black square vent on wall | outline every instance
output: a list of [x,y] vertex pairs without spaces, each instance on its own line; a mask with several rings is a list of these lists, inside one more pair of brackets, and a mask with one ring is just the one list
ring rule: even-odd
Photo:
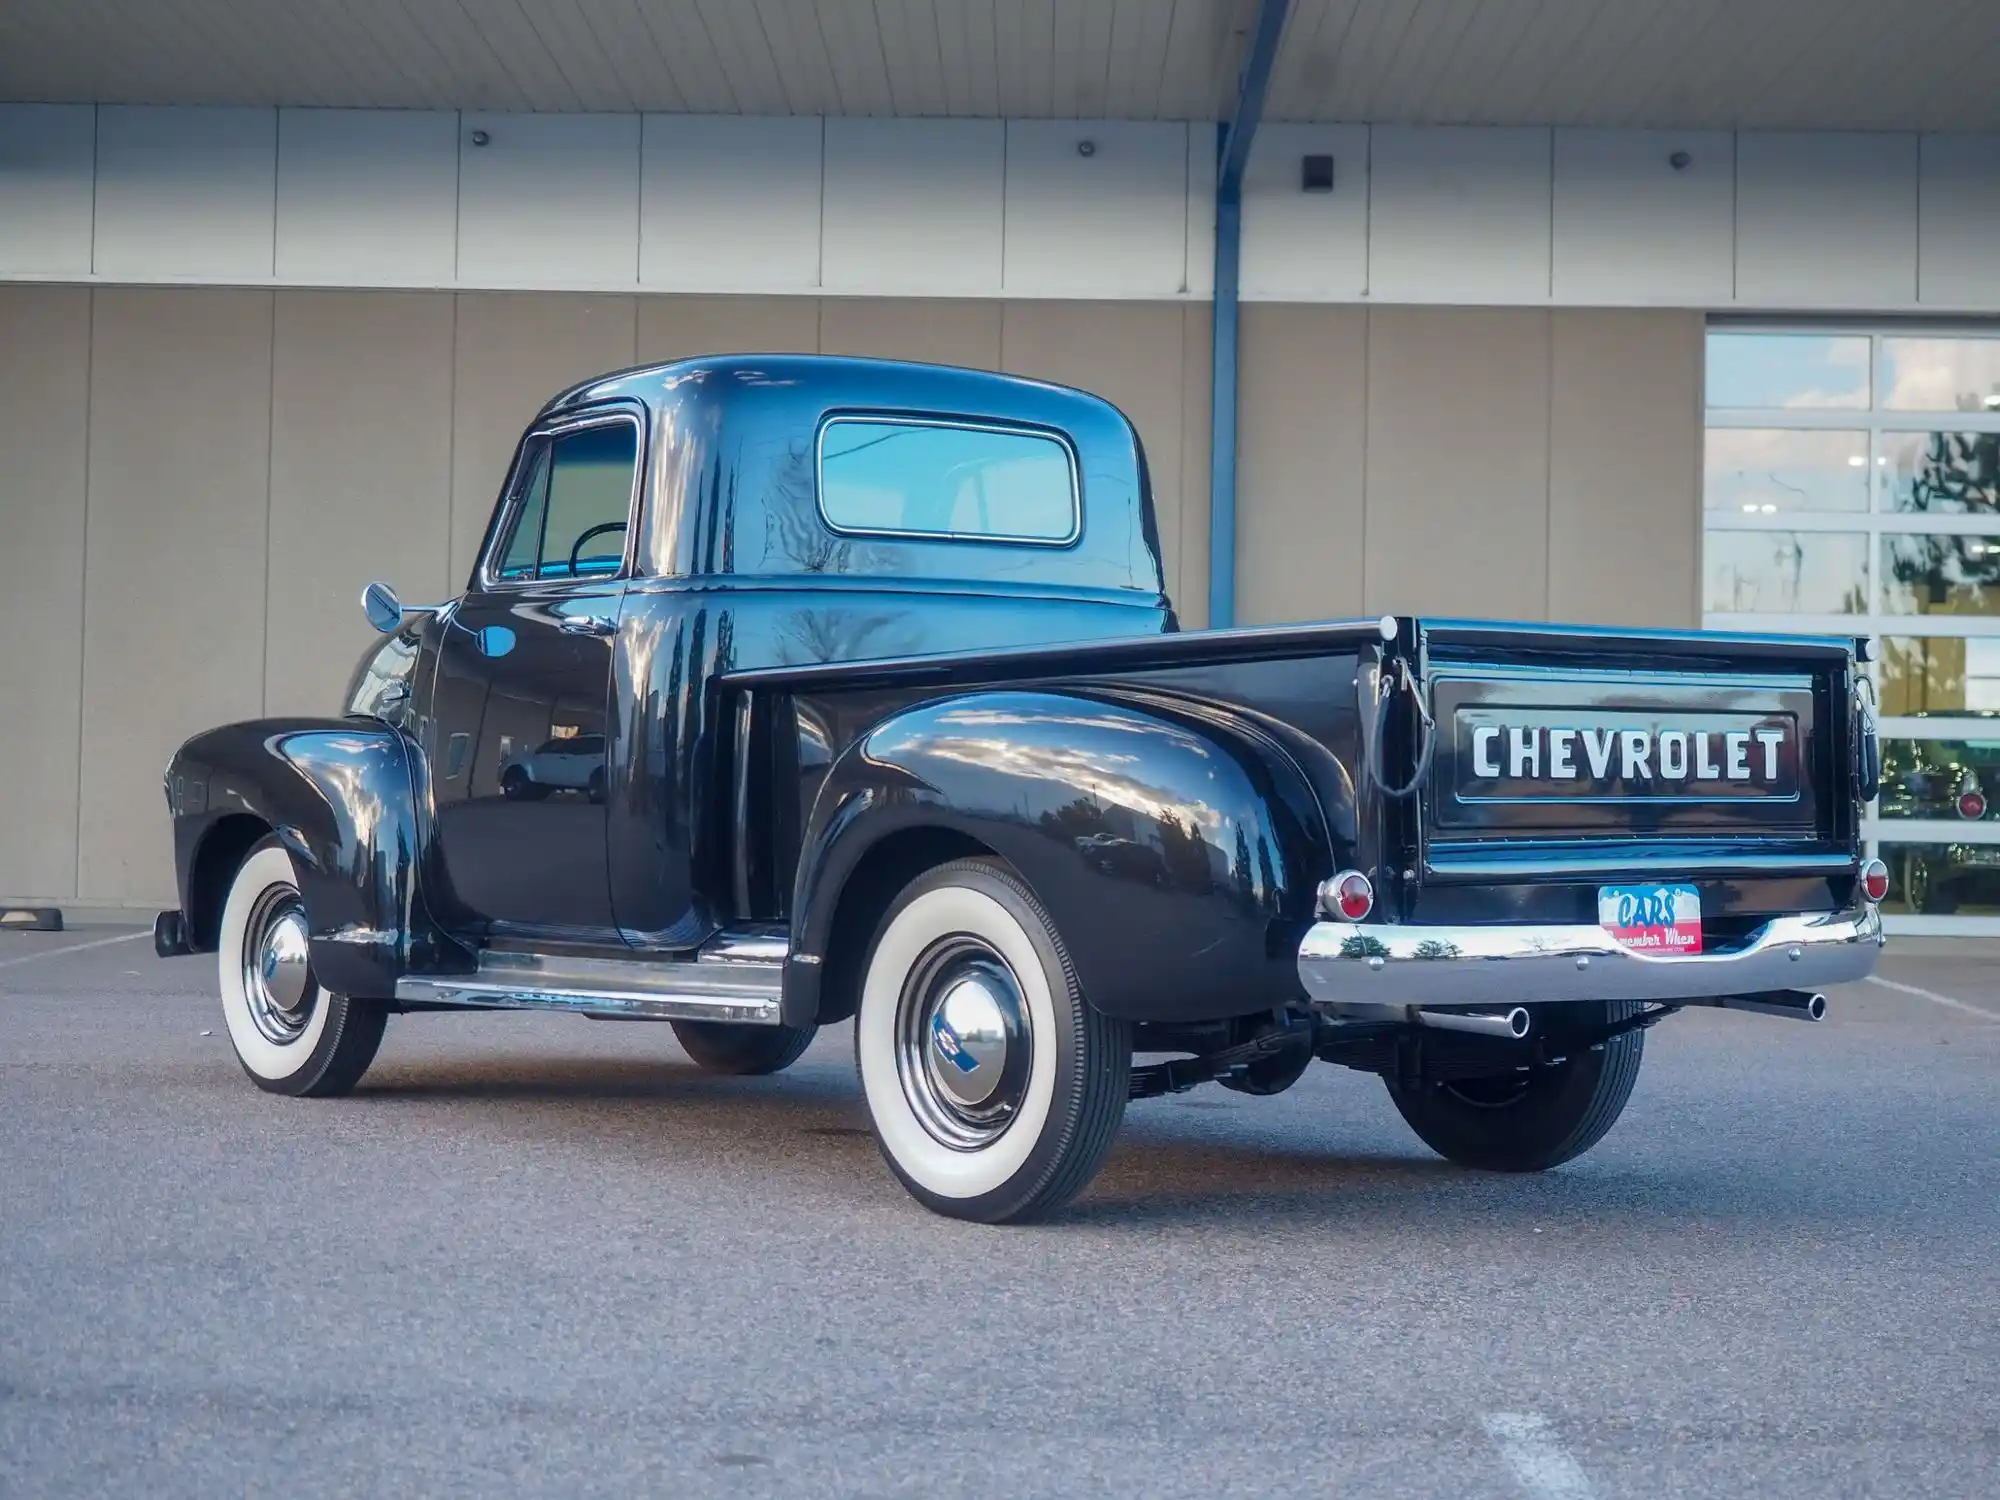
[[1309,154],[1302,157],[1301,186],[1304,192],[1332,192],[1334,185],[1334,157],[1329,154]]

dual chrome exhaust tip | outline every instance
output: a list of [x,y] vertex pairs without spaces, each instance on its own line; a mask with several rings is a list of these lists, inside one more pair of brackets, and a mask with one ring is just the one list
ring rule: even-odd
[[1806,991],[1782,990],[1748,995],[1720,997],[1710,1003],[1719,1008],[1749,1012],[1811,1022],[1823,1021],[1829,1009],[1824,994]]
[[[1468,1012],[1415,1008],[1410,1014],[1418,1024],[1427,1027],[1512,1040],[1526,1039],[1532,1028],[1532,1019],[1526,1007],[1515,1006],[1500,1011]],[[1816,1023],[1824,1020],[1829,1010],[1824,994],[1808,991],[1772,991],[1740,996],[1728,996],[1693,1003]]]

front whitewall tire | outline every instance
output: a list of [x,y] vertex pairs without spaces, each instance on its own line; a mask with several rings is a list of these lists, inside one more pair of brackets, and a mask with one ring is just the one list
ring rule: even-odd
[[230,1040],[245,1071],[260,1082],[281,1083],[292,1079],[308,1065],[325,1032],[332,1008],[324,1004],[314,1005],[297,1040],[281,1044],[266,1037],[256,1022],[244,967],[245,946],[253,938],[248,926],[262,904],[279,891],[296,892],[296,875],[289,855],[283,847],[268,842],[259,846],[239,869],[224,907],[218,942],[218,983]]
[[[220,922],[217,947],[218,985],[228,1036],[244,1072],[263,1090],[282,1094],[324,1096],[346,1093],[358,1082],[378,1050],[387,1015],[382,1003],[326,992],[312,973],[306,953],[304,913],[291,856],[274,836],[256,845],[233,877]],[[258,990],[258,963],[280,925],[288,928],[275,945],[295,966],[290,977],[296,996],[277,986],[288,1006],[274,1008],[270,983]]]
[[[1006,869],[988,861],[964,860],[941,867],[916,880],[892,906],[878,931],[864,974],[855,1030],[857,1065],[878,1142],[891,1168],[918,1200],[945,1215],[995,1223],[1041,1216],[1068,1201],[1090,1181],[1117,1131],[1129,1087],[1130,1029],[1093,1011],[1083,997],[1055,926],[1032,892]],[[916,1055],[933,1040],[924,984],[954,950],[967,954],[1006,992],[1016,1026],[1012,1047],[1027,1053],[1008,1090],[1007,1108],[997,1119],[960,1121],[922,1076],[926,1058]]]

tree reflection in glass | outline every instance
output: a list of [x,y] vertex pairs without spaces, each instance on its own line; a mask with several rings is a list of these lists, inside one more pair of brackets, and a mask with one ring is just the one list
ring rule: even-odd
[[1901,513],[1957,514],[2000,513],[2000,433],[1933,432],[1884,434],[1883,440],[1888,478],[1890,508]]
[[1735,532],[1713,531],[1707,536],[1704,609],[1717,613],[1865,614],[1867,539],[1862,534],[1757,530]]
[[1902,535],[1883,538],[1883,566],[1886,610],[1899,613],[1987,616],[2000,611],[2000,537],[1949,535]]

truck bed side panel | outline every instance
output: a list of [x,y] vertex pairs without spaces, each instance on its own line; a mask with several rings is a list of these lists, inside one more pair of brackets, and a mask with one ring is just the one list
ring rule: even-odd
[[1194,1020],[1284,1005],[1297,993],[1294,957],[1320,879],[1358,854],[1356,656],[1362,630],[1269,632],[1252,651],[1237,637],[1171,637],[951,660],[947,670],[858,668],[730,678],[728,692],[750,693],[772,730],[775,856],[761,878],[798,870],[797,886],[780,898],[808,970],[826,947],[832,900],[868,846],[915,827],[950,829],[1009,859],[1052,910],[1094,1003],[1112,1014]]

